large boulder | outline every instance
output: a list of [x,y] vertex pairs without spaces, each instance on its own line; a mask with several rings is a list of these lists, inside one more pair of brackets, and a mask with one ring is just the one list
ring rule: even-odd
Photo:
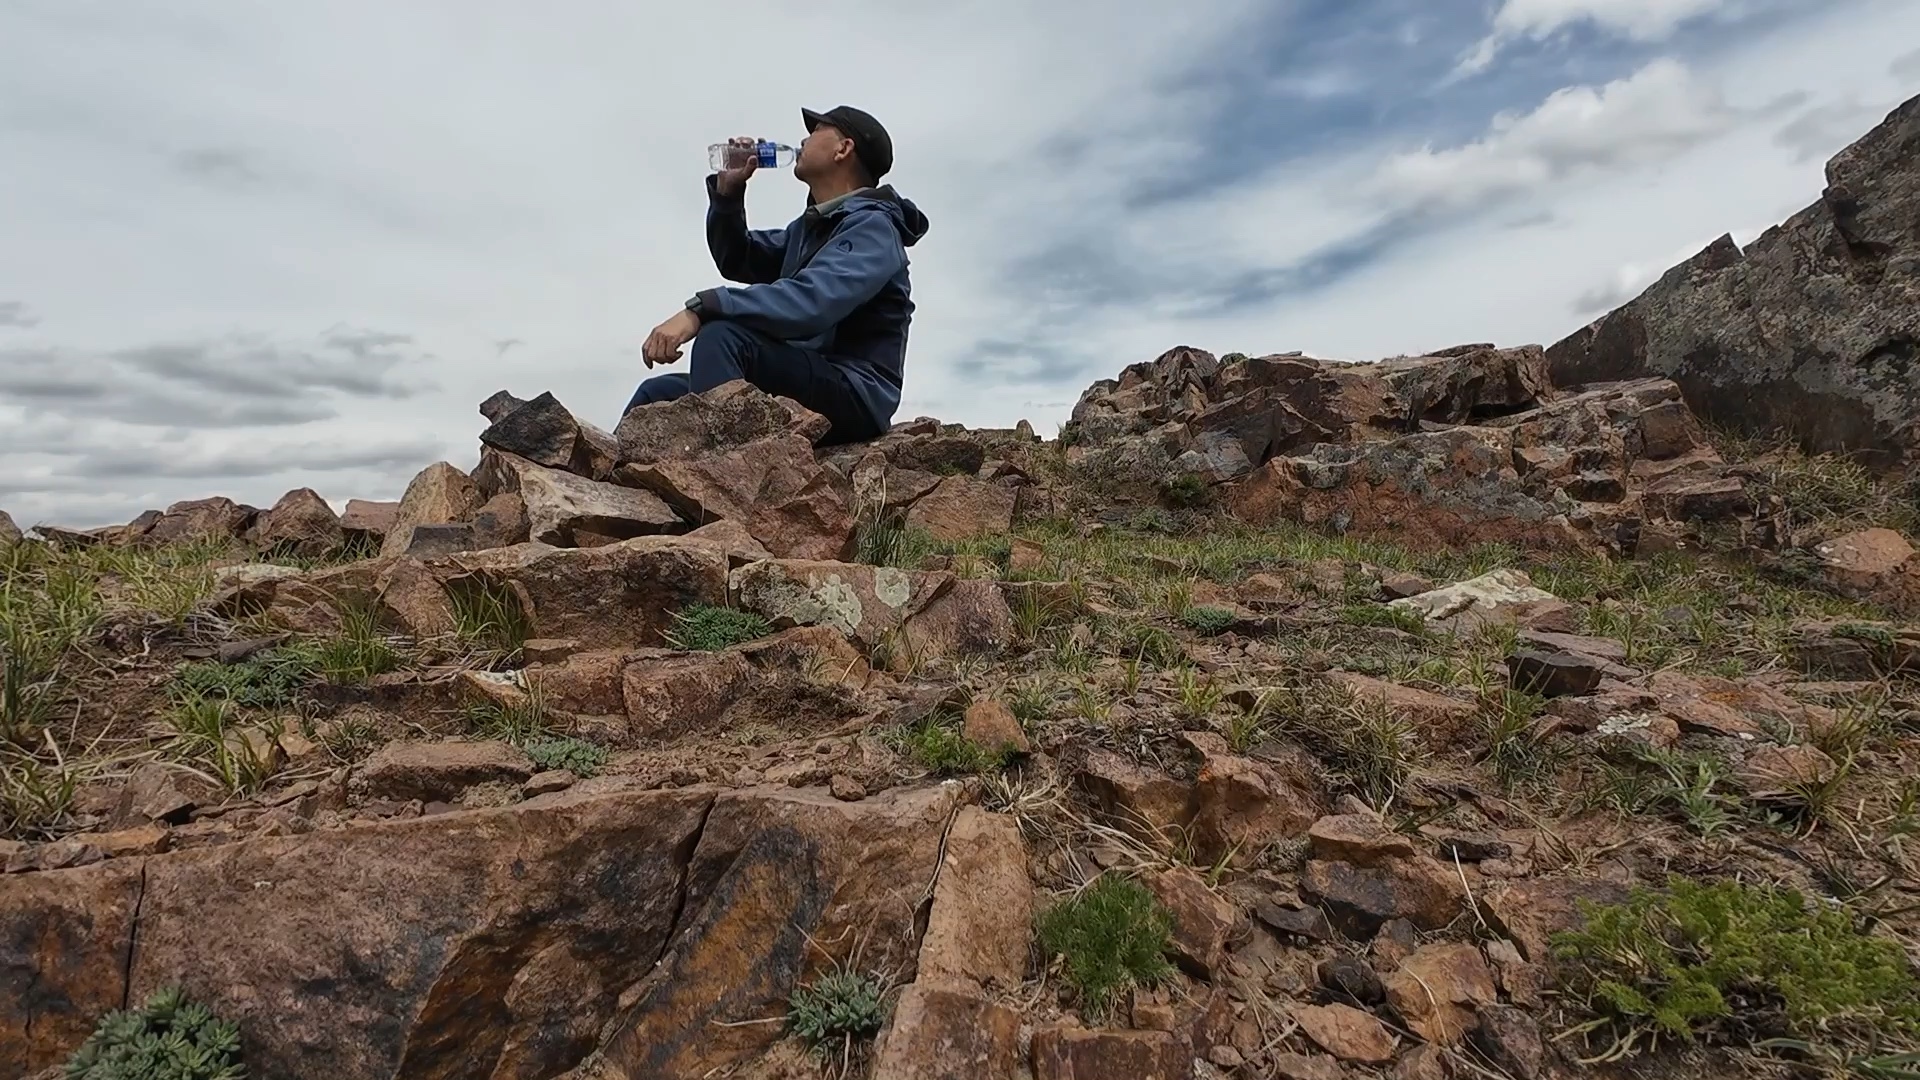
[[696,456],[767,439],[798,435],[810,444],[828,431],[825,419],[789,399],[775,397],[744,381],[733,381],[702,394],[690,394],[671,401],[640,406],[625,413],[615,431],[619,458],[624,463],[643,465],[670,459]]
[[1912,266],[1920,251],[1920,118],[1920,96],[1901,105],[1880,125],[1828,162],[1826,188],[1818,201],[1742,249],[1727,235],[1673,269],[1639,297],[1547,350],[1552,379],[1563,385],[1663,374],[1678,383],[1692,408],[1712,422],[1747,433],[1791,432],[1809,450],[1859,452],[1889,464],[1920,453],[1920,399],[1911,390],[1920,380],[1919,288]]
[[549,391],[524,404],[502,390],[481,404],[481,411],[492,423],[479,437],[484,445],[547,467],[592,479],[605,479],[616,463],[618,448],[613,435],[576,418]]
[[591,1051],[625,988],[644,975],[665,948],[681,909],[686,871],[714,797],[707,793],[664,791],[592,797],[555,795],[505,809],[455,813],[109,862],[72,871],[0,876],[0,977],[19,991],[0,993],[0,1060],[7,1075],[25,1075],[63,1060],[104,1012],[176,984],[243,1028],[250,1074],[265,1078],[549,1076],[572,1067]]
[[796,433],[741,445],[636,465],[623,465],[617,474],[622,483],[651,490],[688,521],[701,525],[727,519],[740,521],[751,535],[779,558],[839,559],[850,553],[854,530],[850,484],[815,460],[809,439]]
[[731,587],[737,605],[769,620],[776,627],[821,625],[835,628],[871,652],[883,652],[897,667],[921,659],[997,654],[1013,642],[1012,615],[1000,590],[991,581],[959,580],[946,571],[928,572],[834,562],[775,559],[750,564],[732,572]]
[[940,858],[943,837],[958,795],[952,788],[897,790],[856,802],[839,802],[823,791],[759,790],[721,794],[716,798],[686,872],[680,931],[658,967],[634,990],[634,1004],[603,1052],[615,1075],[681,1080],[712,1076],[762,1051],[782,1036],[780,1025],[759,1022],[783,1014],[792,991],[857,955],[862,969],[886,970],[910,980],[915,971],[916,916]]
[[266,514],[258,532],[258,542],[262,548],[310,557],[325,556],[337,550],[344,541],[344,533],[340,519],[325,500],[309,487],[288,491]]
[[648,491],[597,481],[489,446],[476,473],[482,492],[495,498],[508,493],[519,495],[531,540],[563,547],[597,546],[634,537],[685,532],[688,524],[659,498]]
[[239,539],[253,522],[259,512],[253,508],[240,505],[223,496],[175,503],[137,535],[126,533],[121,539],[138,539],[146,543],[160,545],[179,543],[222,543]]
[[340,523],[346,542],[357,547],[378,550],[397,519],[400,504],[396,501],[377,501],[349,499],[341,516]]
[[478,487],[466,473],[446,462],[438,462],[426,468],[409,483],[383,541],[381,554],[396,555],[406,553],[412,545],[414,528],[419,526],[469,522],[483,503],[483,497]]

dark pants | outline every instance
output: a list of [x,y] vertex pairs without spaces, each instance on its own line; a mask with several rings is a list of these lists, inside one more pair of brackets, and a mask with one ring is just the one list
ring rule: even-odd
[[790,398],[825,417],[833,425],[821,443],[845,443],[875,438],[882,433],[854,393],[841,369],[820,353],[777,340],[733,322],[717,321],[704,325],[693,342],[688,372],[659,375],[642,382],[626,407],[628,411],[637,406],[672,400],[690,393],[701,393],[741,378],[771,394]]

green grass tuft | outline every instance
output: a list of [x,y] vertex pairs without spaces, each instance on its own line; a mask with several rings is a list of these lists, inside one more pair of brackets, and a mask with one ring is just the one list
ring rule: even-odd
[[1172,975],[1172,969],[1164,955],[1170,944],[1171,918],[1143,885],[1107,874],[1076,895],[1039,916],[1037,930],[1042,951],[1048,958],[1061,957],[1063,974],[1078,994],[1083,1010],[1093,1019],[1108,1016],[1120,996],[1131,987],[1157,985]]
[[1216,635],[1224,632],[1235,623],[1237,617],[1233,611],[1223,607],[1203,605],[1187,606],[1179,615],[1181,622],[1191,629],[1206,635]]
[[518,652],[532,635],[532,621],[519,597],[509,584],[492,582],[477,578],[461,578],[449,583],[448,592],[456,634],[462,641],[510,655]]
[[967,738],[955,727],[951,719],[936,714],[898,731],[895,740],[897,748],[920,767],[940,776],[956,776],[984,774],[998,771],[1006,765],[1007,754],[987,749]]
[[1554,936],[1554,955],[1567,965],[1573,991],[1615,1033],[1614,1055],[1622,1056],[1654,1047],[1661,1039],[1734,1038],[1781,1032],[1797,1035],[1910,1035],[1920,1028],[1920,996],[1913,973],[1897,943],[1860,933],[1842,910],[1812,906],[1798,892],[1727,882],[1703,884],[1674,876],[1664,892],[1637,890],[1625,905],[1584,906],[1585,927]]
[[766,636],[772,631],[771,625],[759,615],[735,609],[695,603],[674,616],[675,626],[666,636],[672,647],[692,651],[717,651]]

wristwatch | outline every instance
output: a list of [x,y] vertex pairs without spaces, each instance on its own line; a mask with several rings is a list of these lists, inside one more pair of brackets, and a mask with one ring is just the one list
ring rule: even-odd
[[686,301],[684,307],[695,315],[704,319],[706,312],[704,303],[700,295],[696,295]]

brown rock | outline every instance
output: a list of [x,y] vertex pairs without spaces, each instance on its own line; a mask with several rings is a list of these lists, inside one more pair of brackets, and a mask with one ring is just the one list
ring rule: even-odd
[[341,520],[323,498],[311,489],[302,488],[287,492],[264,517],[258,540],[261,547],[308,557],[322,557],[337,551],[345,540]]
[[620,461],[643,465],[671,459],[692,457],[795,434],[809,443],[826,432],[818,416],[786,399],[777,398],[744,381],[734,381],[702,394],[691,394],[669,402],[643,406],[626,412],[615,431]]
[[898,1080],[1015,1080],[1019,1065],[1020,1014],[971,993],[932,987],[917,982],[901,992],[887,1030],[879,1037],[875,1052],[874,1076]]
[[1421,730],[1423,736],[1439,747],[1461,745],[1477,734],[1478,709],[1474,704],[1440,694],[1400,685],[1353,672],[1333,671],[1326,674],[1329,681],[1350,691],[1357,701],[1373,704],[1405,718]]
[[1321,962],[1316,969],[1321,985],[1338,999],[1343,999],[1361,1007],[1376,1005],[1384,1001],[1384,986],[1373,968],[1363,960],[1352,955],[1342,954]]
[[834,798],[844,801],[857,801],[866,797],[868,793],[864,785],[850,774],[836,773],[829,778],[829,789]]
[[0,876],[0,1073],[21,1077],[60,1063],[81,1044],[101,1017],[127,1002],[125,975],[134,941],[135,916],[141,905],[143,861],[129,858],[79,869]]
[[1255,918],[1277,933],[1289,935],[1313,942],[1333,940],[1334,931],[1324,912],[1316,907],[1301,907],[1278,904],[1268,899],[1257,903],[1254,909]]
[[774,557],[770,551],[751,535],[744,524],[734,520],[721,520],[704,525],[686,534],[686,540],[713,544],[723,550],[728,556],[731,565],[738,566],[751,562]]
[[906,516],[906,526],[924,531],[936,541],[955,541],[981,535],[1006,535],[1012,527],[1016,499],[1015,489],[977,480],[969,476],[947,476],[933,490],[913,503]]
[[1550,942],[1553,934],[1579,928],[1585,923],[1579,912],[1580,901],[1600,905],[1623,903],[1627,899],[1628,889],[1608,881],[1556,878],[1511,881],[1493,887],[1480,896],[1480,908],[1494,929],[1513,941],[1524,958],[1533,963],[1544,963],[1550,958]]
[[604,478],[612,469],[617,449],[613,436],[575,418],[549,391],[525,403],[517,403],[503,391],[483,404],[482,411],[493,423],[479,438],[484,445],[555,470],[561,470],[590,479]]
[[465,788],[494,781],[519,785],[531,777],[535,769],[522,751],[504,742],[445,742],[435,743],[400,741],[387,744],[362,766],[360,774],[371,798],[438,800],[454,801]]
[[1401,1058],[1395,1067],[1394,1080],[1453,1080],[1454,1072],[1446,1059],[1445,1052],[1440,1047],[1422,1045],[1414,1048]]
[[1758,799],[1800,798],[1808,791],[1830,781],[1838,771],[1838,764],[1822,750],[1809,745],[1765,746],[1757,749],[1747,757],[1736,772],[1736,778],[1747,790],[1749,796]]
[[1395,1040],[1378,1019],[1368,1012],[1342,1004],[1323,1006],[1294,1006],[1292,1015],[1313,1042],[1340,1059],[1368,1064],[1383,1064],[1394,1059]]
[[980,699],[970,705],[964,714],[963,735],[969,740],[991,752],[1009,752],[1023,755],[1031,752],[1031,745],[1024,729],[1012,712],[1003,702],[992,699]]
[[1389,1004],[1415,1033],[1431,1043],[1446,1046],[1457,1044],[1476,1024],[1476,1010],[1498,1001],[1492,974],[1477,948],[1469,944],[1432,944],[1417,949],[1398,969],[1384,980]]
[[1273,1074],[1281,1080],[1344,1080],[1350,1074],[1333,1058],[1321,1055],[1305,1055],[1289,1053],[1280,1053],[1271,1056]]
[[151,822],[183,824],[195,808],[204,803],[218,801],[218,793],[204,781],[187,772],[156,763],[137,767],[121,791],[112,820],[117,828],[136,827]]
[[[687,524],[658,497],[647,491],[597,481],[492,449],[481,467],[493,478],[492,488],[518,494],[524,506],[529,534],[534,541],[565,547],[602,546],[605,542],[686,531]],[[583,542],[588,535],[598,539],[597,543]]]
[[522,786],[521,792],[524,797],[531,798],[563,791],[577,783],[579,778],[570,771],[562,769],[538,772],[528,779]]
[[1232,754],[1222,736],[1208,732],[1186,732],[1182,737],[1202,758],[1194,789],[1195,813],[1189,832],[1198,858],[1211,863],[1236,850],[1249,858],[1269,844],[1298,837],[1325,810],[1326,798],[1309,763],[1300,760],[1267,762]]
[[409,483],[382,544],[382,555],[398,555],[408,551],[413,541],[412,532],[416,526],[469,522],[482,504],[479,489],[465,473],[446,462],[439,462],[422,471]]
[[938,860],[941,838],[954,806],[955,792],[943,788],[897,789],[857,802],[836,802],[825,791],[782,789],[717,795],[687,872],[681,930],[653,977],[643,983],[603,1054],[617,1074],[673,1080],[693,1080],[752,1057],[781,1037],[778,1025],[736,1023],[780,1014],[794,989],[851,958],[860,946],[860,965],[912,974],[915,915]]
[[476,513],[470,528],[472,548],[482,550],[503,547],[526,542],[530,536],[530,526],[526,506],[520,494],[513,492],[502,492],[489,498]]
[[96,848],[105,858],[117,858],[135,855],[157,854],[168,849],[171,834],[165,825],[157,824],[148,825],[110,832],[74,834],[66,838],[70,842]]
[[1472,1043],[1496,1067],[1517,1080],[1539,1080],[1545,1072],[1547,1054],[1538,1024],[1524,1010],[1506,1005],[1487,1005],[1481,1009],[1476,1027],[1472,1033]]
[[524,590],[532,619],[533,637],[574,639],[587,649],[664,645],[663,633],[671,628],[673,614],[696,602],[723,607],[727,601],[727,559],[708,546],[683,544],[673,537],[643,537],[600,548],[535,552],[523,565],[488,575],[507,580]]
[[1105,1080],[1122,1077],[1132,1080],[1188,1080],[1193,1074],[1191,1058],[1185,1046],[1175,1037],[1165,1032],[1105,1031],[1052,1027],[1034,1032],[1031,1051],[1034,1080]]
[[1120,827],[1149,839],[1165,839],[1174,830],[1184,828],[1192,821],[1197,808],[1193,789],[1157,770],[1139,765],[1111,751],[1092,749],[1076,775],[1076,782],[1088,795],[1102,815]]
[[1835,588],[1847,595],[1878,603],[1898,611],[1920,613],[1920,556],[1909,541],[1898,532],[1883,528],[1872,528],[1851,533],[1818,545],[1814,550],[1824,565],[1824,572]]
[[194,542],[219,543],[238,539],[251,524],[258,511],[236,504],[230,499],[217,497],[175,503],[140,537],[144,542],[157,545]]
[[1212,891],[1198,874],[1184,867],[1176,867],[1147,876],[1143,882],[1168,912],[1172,922],[1171,956],[1184,969],[1198,978],[1213,980],[1223,969],[1226,959],[1226,943],[1234,928],[1238,915],[1234,905]]
[[1034,911],[1033,888],[1027,872],[1027,852],[1014,819],[969,806],[961,810],[947,836],[947,847],[919,955],[919,982],[926,986],[951,986],[972,992],[983,988],[1016,989],[1025,976]]
[[474,550],[482,545],[476,540],[473,523],[462,522],[458,523],[437,523],[416,525],[409,530],[406,545],[401,554],[414,559],[432,559]]
[[1324,817],[1313,822],[1308,833],[1311,852],[1315,858],[1345,862],[1364,867],[1376,867],[1395,860],[1413,858],[1419,849],[1412,838],[1389,828],[1378,818],[1368,814],[1343,814]]
[[751,564],[734,571],[731,579],[737,606],[767,618],[777,627],[820,625],[835,628],[869,650],[885,649],[901,665],[911,661],[996,652],[1012,642],[1012,617],[1001,594],[991,581],[956,581],[950,573],[910,571],[856,564],[778,559]]
[[21,542],[24,538],[22,532],[11,517],[4,511],[0,509],[0,547],[4,547]]
[[1763,720],[1769,719],[1799,726],[1801,730],[1807,730],[1812,715],[1807,706],[1770,687],[1709,676],[1689,676],[1662,671],[1651,678],[1648,688],[1657,696],[1660,709],[1677,721],[1684,732],[1738,738],[1756,738],[1766,734]]
[[349,499],[340,520],[344,542],[376,549],[380,547],[397,519],[400,503]]
[[1382,593],[1390,599],[1397,599],[1415,596],[1431,591],[1434,586],[1430,580],[1419,574],[1403,571],[1390,571],[1383,572],[1380,585]]
[[1009,563],[1009,570],[1017,574],[1040,574],[1045,568],[1048,562],[1045,547],[1039,543],[1015,536],[1011,541],[1011,553]]
[[1358,866],[1342,861],[1310,860],[1302,876],[1301,890],[1321,905],[1342,932],[1358,940],[1368,939],[1387,920],[1405,918],[1421,929],[1432,930],[1445,926],[1459,914],[1466,899],[1466,889],[1454,869],[1424,856],[1384,859],[1372,866]]
[[853,531],[850,485],[816,462],[808,439],[794,434],[694,456],[665,459],[641,466],[621,466],[620,481],[652,491],[688,521],[701,525],[719,519],[738,519],[756,539],[781,558],[833,560],[849,553]]
[[1605,666],[1602,661],[1570,651],[1546,651],[1522,648],[1514,651],[1506,660],[1509,683],[1517,691],[1547,697],[1577,696],[1589,693],[1598,687],[1605,674]]

